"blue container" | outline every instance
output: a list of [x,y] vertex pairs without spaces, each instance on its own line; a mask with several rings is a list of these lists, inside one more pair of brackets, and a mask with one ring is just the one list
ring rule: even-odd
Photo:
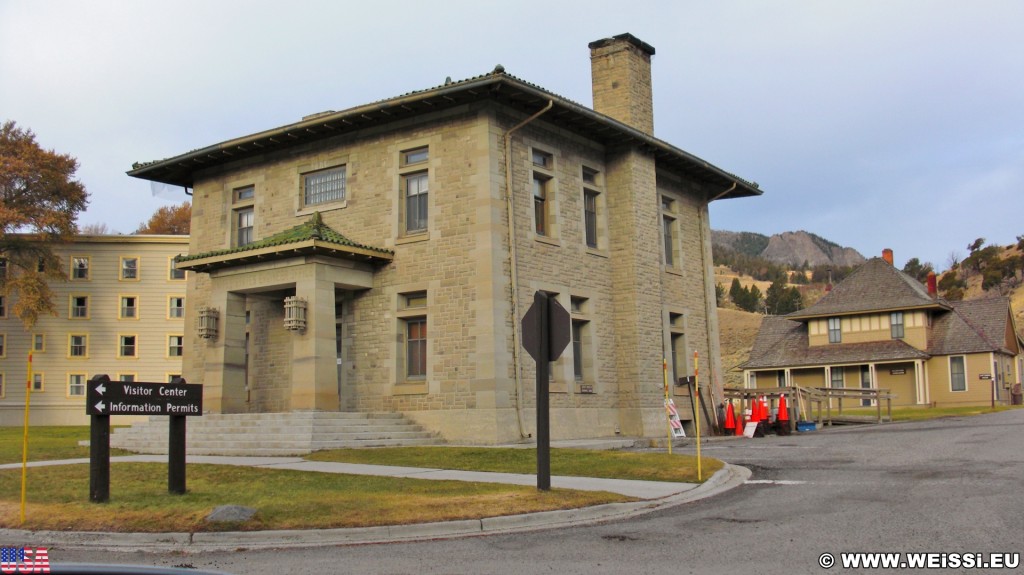
[[796,428],[798,432],[802,432],[815,431],[816,429],[816,423],[808,421],[799,421]]

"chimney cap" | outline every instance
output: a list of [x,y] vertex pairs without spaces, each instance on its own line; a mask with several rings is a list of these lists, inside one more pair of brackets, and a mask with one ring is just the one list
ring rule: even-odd
[[626,33],[591,42],[588,46],[591,50],[609,45],[614,43],[623,41],[630,44],[651,56],[655,55],[655,48],[649,44],[642,41],[630,33]]

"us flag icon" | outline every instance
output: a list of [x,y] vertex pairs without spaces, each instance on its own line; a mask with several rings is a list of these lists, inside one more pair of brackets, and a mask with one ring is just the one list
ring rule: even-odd
[[12,574],[50,573],[50,567],[47,548],[19,547],[1,547],[0,552],[0,573],[5,575]]

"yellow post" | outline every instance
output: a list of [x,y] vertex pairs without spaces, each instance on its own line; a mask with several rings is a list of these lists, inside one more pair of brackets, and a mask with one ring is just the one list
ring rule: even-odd
[[667,358],[663,357],[663,368],[664,390],[664,403],[666,411],[666,416],[668,436],[668,453],[672,455],[672,426],[671,415],[669,409],[669,384],[667,374]]
[[698,352],[694,350],[694,365],[695,373],[694,380],[696,393],[695,404],[695,425],[696,439],[697,469],[698,481],[702,481],[701,450],[700,417],[701,412],[700,399],[699,375],[698,360]]
[[24,421],[23,444],[23,458],[21,492],[20,521],[23,525],[25,521],[25,517],[27,486],[27,462],[28,442],[29,420],[29,410],[33,376],[32,367],[32,352],[30,351],[28,355],[27,370],[27,376]]

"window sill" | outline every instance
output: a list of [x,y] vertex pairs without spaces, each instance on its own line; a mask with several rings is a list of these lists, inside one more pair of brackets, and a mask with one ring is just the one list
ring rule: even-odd
[[682,276],[683,274],[681,269],[675,266],[667,266],[663,265],[663,272],[673,275]]
[[425,381],[406,381],[406,382],[395,384],[393,391],[393,395],[426,395],[428,392],[428,383]]
[[429,240],[431,235],[426,231],[424,231],[400,237],[395,239],[395,246],[400,245],[421,242]]
[[537,242],[550,245],[556,247],[561,247],[561,243],[559,240],[545,236],[534,234],[534,238]]
[[309,216],[316,212],[326,212],[347,208],[347,200],[339,202],[334,202],[303,207],[295,212],[296,217]]

